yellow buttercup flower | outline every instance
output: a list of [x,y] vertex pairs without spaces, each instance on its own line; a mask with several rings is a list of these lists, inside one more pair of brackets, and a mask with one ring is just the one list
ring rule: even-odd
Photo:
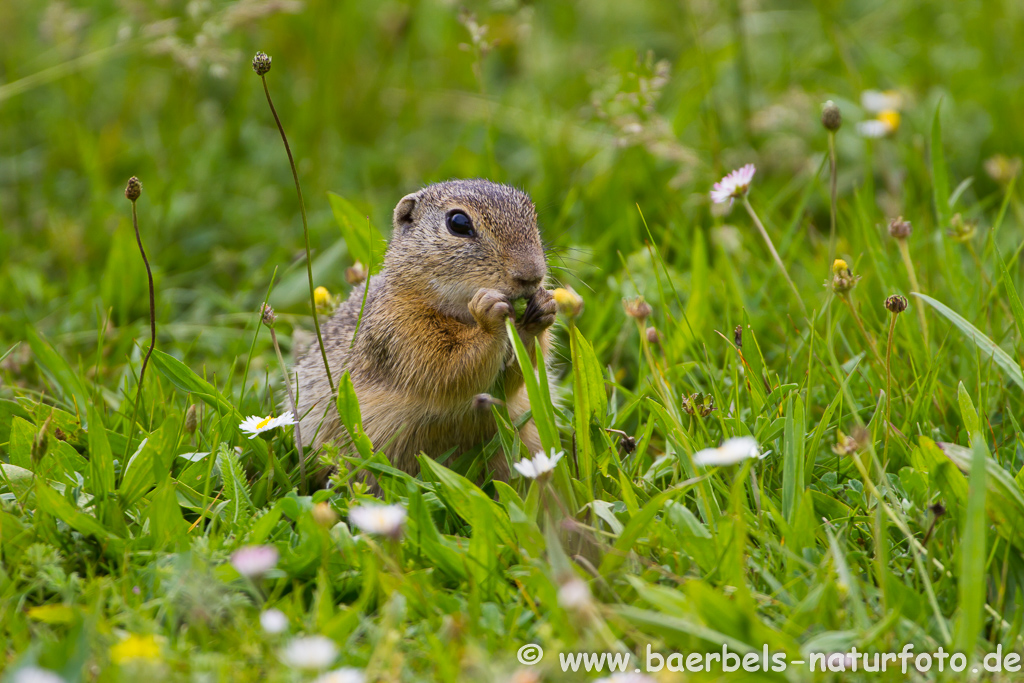
[[155,636],[151,635],[137,635],[133,634],[110,648],[110,657],[118,665],[137,660],[147,660],[152,661],[160,659],[160,646]]
[[839,275],[849,270],[848,264],[845,260],[841,259],[835,259],[832,268],[834,274]]
[[331,295],[329,290],[326,287],[320,286],[314,290],[314,298],[315,304],[318,309],[327,307],[331,301]]

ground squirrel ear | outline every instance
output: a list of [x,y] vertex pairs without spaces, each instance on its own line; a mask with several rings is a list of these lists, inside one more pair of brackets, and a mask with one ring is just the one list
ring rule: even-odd
[[407,195],[401,199],[395,208],[393,216],[393,222],[395,230],[400,233],[404,232],[413,222],[413,212],[420,195],[418,192]]

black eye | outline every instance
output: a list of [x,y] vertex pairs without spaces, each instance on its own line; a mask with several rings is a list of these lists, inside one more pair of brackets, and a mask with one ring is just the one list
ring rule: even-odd
[[454,210],[448,213],[446,220],[446,224],[449,231],[453,234],[463,237],[472,237],[476,234],[471,220],[467,214],[460,210]]

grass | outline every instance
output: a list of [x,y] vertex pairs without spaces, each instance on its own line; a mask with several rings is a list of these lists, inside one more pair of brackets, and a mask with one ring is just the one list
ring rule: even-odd
[[[205,3],[126,6],[104,0],[73,6],[16,0],[0,7],[0,678],[40,665],[70,681],[171,680],[308,680],[282,653],[298,634],[326,636],[340,652],[334,661],[380,681],[590,681],[606,674],[561,672],[558,652],[631,652],[638,667],[653,653],[762,652],[809,660],[812,652],[960,651],[979,669],[988,652],[1021,652],[1024,615],[1024,461],[1021,274],[1024,211],[1011,161],[1024,147],[1019,120],[1024,88],[1010,69],[1024,30],[1019,2],[967,0],[821,3],[571,3],[473,5],[473,18],[442,3]],[[377,271],[393,204],[423,183],[479,175],[522,186],[536,199],[554,284],[572,286],[586,301],[581,317],[558,321],[555,372],[527,383],[544,446],[566,452],[549,480],[475,484],[490,453],[518,449],[507,417],[496,411],[499,436],[463,457],[424,462],[418,479],[388,469],[385,445],[356,440],[389,501],[408,510],[400,541],[350,529],[348,511],[376,501],[352,481],[303,497],[295,442],[287,429],[250,441],[237,427],[245,415],[266,415],[285,400],[280,364],[259,312],[269,296],[285,354],[313,328],[300,202],[260,83],[247,62],[258,49],[275,58],[268,77],[306,201],[313,284],[346,296],[345,269],[358,260]],[[856,133],[861,91],[894,87],[903,93],[900,127],[887,138],[866,141]],[[781,271],[744,206],[710,205],[707,192],[726,172],[751,161],[758,167],[747,201],[782,259]],[[147,277],[122,189],[132,174],[146,185],[136,211],[156,285],[156,344],[134,409],[150,326]],[[693,464],[694,453],[750,434],[765,457],[708,469]],[[273,571],[241,576],[229,558],[247,545],[272,545],[280,555]],[[765,680],[904,680],[903,673],[823,674],[796,665]],[[836,101],[845,120],[835,137],[835,205],[821,103]],[[335,377],[345,423],[360,434],[358,404],[344,378]],[[832,254],[849,263],[851,290],[833,292]],[[642,295],[653,309],[646,321],[628,318],[621,302]],[[286,615],[286,633],[265,632],[259,614],[272,607]],[[518,664],[517,650],[532,642],[547,653],[535,667]],[[890,236],[887,225],[900,214],[914,226],[905,243]],[[906,312],[891,314],[883,302],[896,293],[910,302]]]

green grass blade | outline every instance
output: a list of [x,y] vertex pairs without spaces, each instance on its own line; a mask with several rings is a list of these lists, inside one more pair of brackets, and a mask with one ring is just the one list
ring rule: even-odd
[[1019,365],[999,346],[988,337],[960,315],[942,303],[924,294],[914,292],[911,294],[927,303],[949,320],[969,338],[973,341],[980,351],[985,355],[992,358],[1006,373],[1011,380],[1020,387],[1024,389],[1024,373]]

